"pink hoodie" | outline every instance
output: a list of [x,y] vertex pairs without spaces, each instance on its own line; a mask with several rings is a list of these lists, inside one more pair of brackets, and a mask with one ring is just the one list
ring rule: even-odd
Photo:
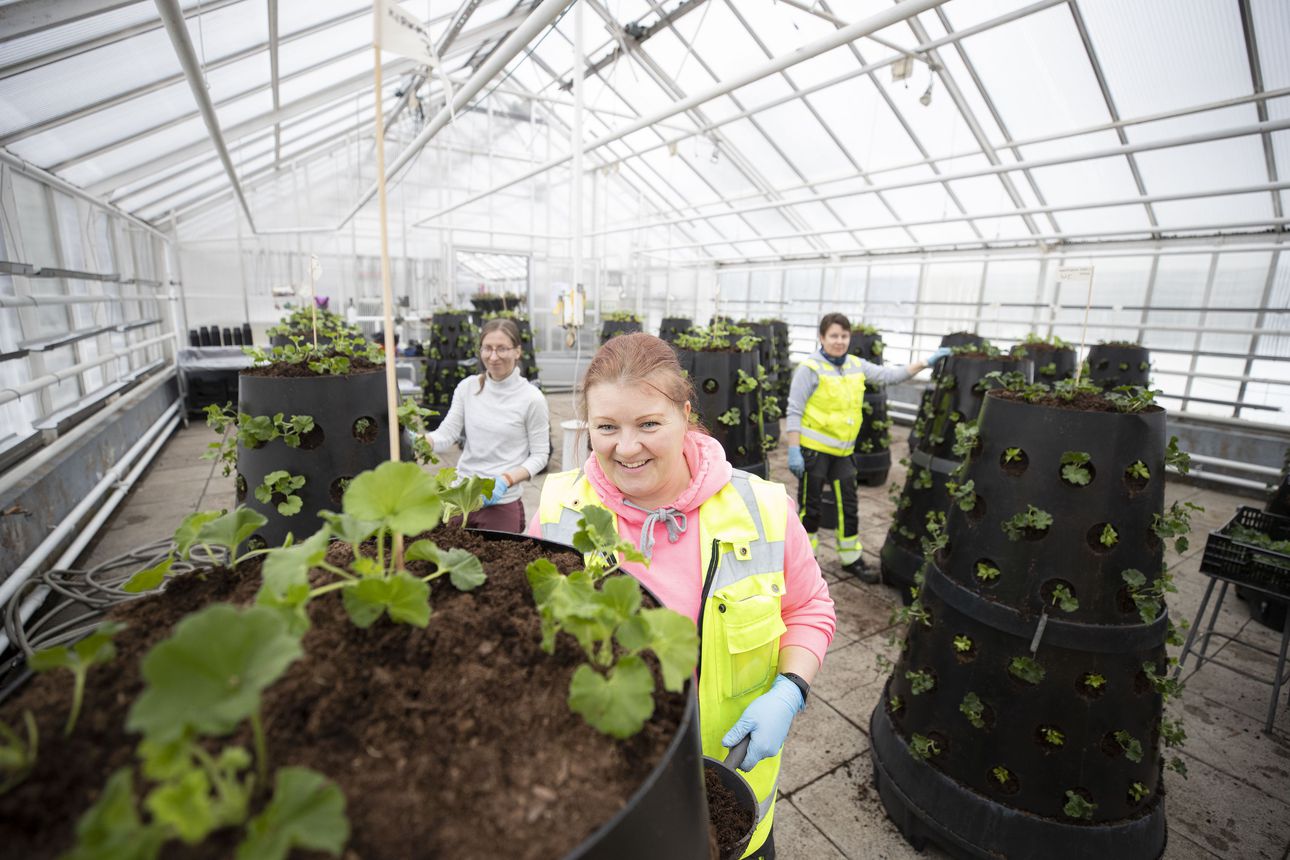
[[[664,605],[697,621],[702,597],[703,578],[698,525],[698,508],[731,479],[732,469],[719,442],[703,433],[689,432],[685,436],[683,452],[692,477],[690,484],[670,506],[687,515],[688,527],[674,544],[669,542],[667,529],[660,523],[655,525],[653,560],[650,566],[627,562],[621,566],[655,593]],[[781,639],[781,646],[798,645],[810,651],[822,662],[836,625],[834,606],[807,537],[790,498],[785,545],[785,592],[780,608],[787,631]],[[640,547],[641,529],[648,513],[625,505],[621,491],[606,477],[594,455],[589,455],[583,468],[602,503],[617,515],[620,536]],[[541,535],[538,515],[533,516],[527,531],[532,537]]]

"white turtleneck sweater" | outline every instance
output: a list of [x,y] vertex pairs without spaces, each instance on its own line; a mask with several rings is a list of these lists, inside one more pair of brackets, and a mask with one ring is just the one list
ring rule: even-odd
[[[457,465],[458,473],[471,477],[493,478],[520,466],[534,477],[546,466],[550,452],[550,426],[548,405],[542,393],[522,376],[517,366],[507,378],[497,381],[484,374],[485,384],[481,392],[479,375],[473,375],[461,381],[455,389],[450,408],[441,425],[428,434],[436,453],[445,451],[462,439],[462,454]],[[508,488],[500,503],[507,503],[521,499],[522,490],[518,483]]]

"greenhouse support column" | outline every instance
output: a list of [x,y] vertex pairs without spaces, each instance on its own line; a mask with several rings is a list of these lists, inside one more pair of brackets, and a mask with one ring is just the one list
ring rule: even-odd
[[[582,220],[583,161],[584,77],[585,61],[583,39],[583,0],[574,0],[574,47],[573,90],[574,100],[571,192],[572,260],[572,290],[576,291],[583,283],[582,258],[583,227]],[[599,320],[600,308],[600,291],[598,282],[595,288],[597,316]]]

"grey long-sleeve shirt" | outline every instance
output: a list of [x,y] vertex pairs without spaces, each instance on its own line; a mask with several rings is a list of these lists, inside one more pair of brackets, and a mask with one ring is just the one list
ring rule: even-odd
[[[818,374],[803,362],[797,366],[792,379],[788,400],[786,432],[800,432],[802,419],[807,401],[818,386]],[[867,381],[884,385],[902,382],[915,375],[908,371],[908,366],[890,366],[880,365],[860,359],[861,366]],[[826,361],[823,350],[819,350],[813,357]]]
[[[533,478],[547,465],[550,452],[550,426],[548,405],[543,394],[523,377],[518,367],[507,377],[499,382],[487,377],[481,392],[478,375],[473,375],[461,381],[455,389],[449,410],[440,426],[428,435],[436,452],[446,451],[464,435],[463,452],[457,466],[458,472],[464,476],[489,478],[518,467],[525,468]],[[518,483],[507,489],[500,502],[507,503],[521,499],[522,489]]]

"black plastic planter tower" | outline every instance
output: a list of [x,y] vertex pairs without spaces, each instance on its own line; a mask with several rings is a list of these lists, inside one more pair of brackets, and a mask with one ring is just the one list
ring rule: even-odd
[[615,336],[643,331],[643,324],[637,320],[611,320],[607,319],[602,322],[600,337],[600,343],[603,344]]
[[679,318],[667,317],[662,320],[658,336],[663,340],[670,343],[674,342],[677,335],[688,331],[693,328],[692,320],[688,318]]
[[904,600],[909,601],[909,589],[924,560],[921,540],[927,536],[927,517],[929,513],[947,511],[950,502],[946,489],[950,474],[961,461],[954,452],[957,425],[978,419],[984,399],[983,378],[992,371],[1021,372],[1028,382],[1033,380],[1033,362],[1005,355],[993,357],[966,355],[953,355],[942,361],[930,395],[925,396],[910,442],[909,469],[892,524],[880,554],[883,580],[899,590]]
[[1089,370],[1088,377],[1090,381],[1107,390],[1126,385],[1144,387],[1149,384],[1150,364],[1150,351],[1144,347],[1131,344],[1112,343],[1095,345],[1089,348],[1087,360]]
[[1061,380],[1074,378],[1078,363],[1075,350],[1068,346],[1057,346],[1044,342],[1027,342],[1017,345],[1013,350],[1013,354],[1031,359],[1035,366],[1035,380],[1049,384]]
[[[890,420],[888,416],[886,386],[866,379],[863,412],[863,418],[852,457],[857,473],[856,483],[871,486],[881,486],[887,481],[891,463],[890,449]],[[853,329],[849,349],[850,353],[874,364],[883,364],[883,343],[880,332]]]
[[[389,430],[384,371],[376,370],[347,375],[287,378],[244,374],[239,377],[239,410],[252,416],[282,414],[288,419],[295,414],[313,417],[316,430],[302,437],[300,447],[290,447],[280,438],[251,449],[238,444],[237,459],[237,500],[264,515],[269,521],[251,537],[262,539],[269,546],[280,546],[290,532],[298,539],[309,536],[323,525],[316,513],[321,510],[340,511],[345,481],[389,459]],[[298,513],[287,516],[277,510],[278,497],[267,505],[256,498],[255,491],[268,473],[278,470],[306,478],[303,486],[293,491],[304,503]]]
[[[690,374],[696,393],[695,410],[712,435],[724,448],[728,461],[736,467],[766,478],[767,472],[760,408],[761,394],[759,390],[743,393],[736,390],[740,380],[739,371],[751,377],[756,378],[757,352],[678,350],[678,359],[683,369]],[[732,425],[719,419],[727,415],[737,419]]]
[[[1165,412],[1156,406],[1135,414],[1075,411],[1025,403],[990,393],[980,417],[980,438],[960,480],[974,482],[976,504],[967,512],[954,505],[947,516],[948,547],[929,565],[919,599],[928,618],[912,621],[904,649],[871,720],[872,754],[879,793],[889,814],[915,846],[929,837],[957,857],[1156,858],[1163,852],[1166,834],[1158,743],[1162,701],[1142,666],[1164,675],[1167,617],[1162,604],[1154,621],[1144,622],[1121,573],[1140,570],[1149,586],[1161,575],[1163,547],[1150,528],[1164,500]],[[1022,528],[1012,541],[1003,526],[1030,505],[1052,515],[1051,526]],[[1067,452],[1086,453],[1087,484],[1070,483],[1061,470]],[[1129,468],[1140,461],[1150,471],[1147,478],[1133,478]],[[1060,605],[1063,589],[1078,605]]]

